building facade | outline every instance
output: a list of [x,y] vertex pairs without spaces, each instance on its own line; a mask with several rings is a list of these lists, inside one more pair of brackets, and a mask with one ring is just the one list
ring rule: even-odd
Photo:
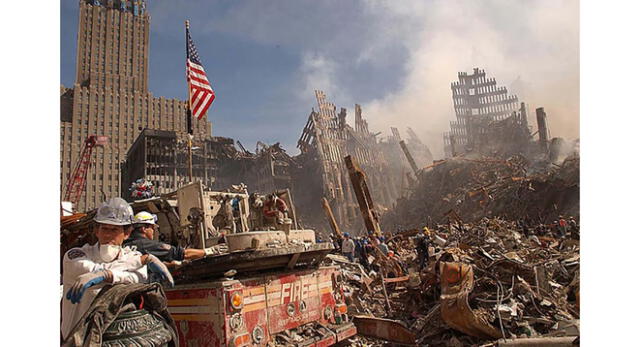
[[[80,155],[84,141],[90,134],[109,136],[109,144],[103,148],[95,148],[91,167],[88,172],[86,190],[75,208],[80,211],[96,207],[106,198],[120,196],[120,163],[124,161],[128,150],[140,133],[145,128],[174,131],[180,136],[186,135],[186,101],[155,96],[148,90],[149,42],[149,26],[150,20],[145,1],[117,0],[80,0],[77,43],[76,76],[73,88],[61,87],[60,159],[61,171],[61,193],[65,191],[67,182]],[[194,120],[193,126],[195,139],[202,139],[211,136],[211,123],[204,117],[199,121]]]
[[[131,183],[140,178],[150,181],[154,184],[154,194],[159,195],[174,192],[181,186],[189,183],[188,151],[185,139],[181,139],[175,131],[144,129],[139,135],[128,151],[125,160],[121,166],[121,196],[128,199],[130,194],[129,190]],[[208,155],[207,150],[215,146],[216,139],[210,138],[204,140],[205,146],[199,143],[192,155],[192,165],[193,181],[201,181],[205,187],[212,188],[215,181],[215,171],[218,166],[214,156]]]
[[[293,187],[292,172],[295,168],[295,162],[277,143],[270,146],[265,145],[255,153],[237,151],[232,138],[218,137],[210,137],[194,142],[192,154],[192,181],[199,181],[204,185],[205,189],[223,191],[244,182],[250,191],[263,194]],[[175,131],[144,129],[127,152],[126,159],[121,166],[121,196],[131,200],[129,186],[137,179],[142,178],[153,183],[155,196],[174,192],[180,187],[189,183],[188,152],[184,137],[180,138]]]
[[512,116],[514,112],[519,111],[520,106],[517,96],[508,94],[506,87],[498,87],[495,78],[488,78],[484,70],[475,67],[473,73],[458,72],[458,81],[451,83],[453,103],[457,120],[450,122],[451,130],[443,135],[445,154],[448,157],[468,151],[478,151],[483,146],[489,135],[486,129],[490,123],[501,121]]
[[305,225],[320,227],[326,223],[326,217],[319,212],[321,198],[326,198],[333,211],[337,223],[342,227],[353,231],[364,230],[361,213],[351,183],[344,159],[346,155],[351,155],[367,176],[367,183],[379,213],[392,205],[400,195],[401,175],[404,163],[397,167],[391,167],[385,155],[383,146],[369,130],[367,122],[363,117],[361,107],[355,104],[354,127],[346,123],[347,112],[343,107],[338,114],[335,105],[327,101],[325,93],[321,91],[315,91],[319,111],[312,110],[298,143],[301,154],[295,158],[301,168],[294,179],[296,186],[293,190],[299,213],[303,217]]

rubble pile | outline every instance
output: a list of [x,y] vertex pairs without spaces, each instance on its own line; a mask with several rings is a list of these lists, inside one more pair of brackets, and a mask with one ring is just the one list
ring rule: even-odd
[[[406,274],[380,274],[376,264],[366,264],[374,270],[367,271],[359,264],[351,263],[341,256],[330,255],[331,261],[341,265],[344,281],[344,290],[348,300],[350,315],[360,315],[397,320],[417,337],[417,345],[443,346],[494,345],[503,339],[524,338],[550,338],[564,335],[567,340],[579,335],[579,240],[579,225],[564,230],[563,237],[550,237],[548,230],[538,235],[524,228],[522,224],[497,218],[482,218],[478,223],[459,223],[448,226],[439,225],[437,230],[405,232],[397,235],[388,241],[388,246],[398,256],[406,270]],[[416,244],[424,237],[429,244],[427,262],[420,270]],[[354,345],[375,346],[379,343],[361,338],[353,340]]]
[[427,224],[439,223],[451,218],[449,214],[454,211],[461,219],[469,221],[477,221],[484,217],[500,217],[511,220],[526,218],[542,223],[550,223],[559,215],[579,217],[579,156],[571,155],[560,165],[545,163],[530,164],[523,156],[514,156],[504,160],[483,157],[478,159],[462,158],[454,158],[438,162],[420,171],[418,179],[411,187],[408,196],[398,200],[395,207],[383,215],[381,223],[384,230],[394,230],[414,228]]

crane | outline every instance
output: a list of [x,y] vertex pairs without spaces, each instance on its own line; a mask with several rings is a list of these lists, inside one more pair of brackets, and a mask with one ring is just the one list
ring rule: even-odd
[[80,198],[85,190],[86,184],[86,177],[92,162],[91,159],[93,148],[98,146],[103,147],[108,143],[108,137],[106,136],[89,135],[84,142],[79,159],[75,166],[74,170],[67,183],[66,190],[64,197],[64,201],[70,201],[75,205],[79,202]]

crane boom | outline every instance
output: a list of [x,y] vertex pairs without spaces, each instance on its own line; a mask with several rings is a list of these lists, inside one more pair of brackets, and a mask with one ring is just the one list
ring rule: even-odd
[[79,201],[86,188],[86,177],[91,164],[91,157],[94,147],[98,146],[102,147],[108,143],[108,136],[89,135],[86,139],[83,145],[80,156],[72,174],[67,183],[66,191],[64,197],[64,201],[69,201],[76,205]]

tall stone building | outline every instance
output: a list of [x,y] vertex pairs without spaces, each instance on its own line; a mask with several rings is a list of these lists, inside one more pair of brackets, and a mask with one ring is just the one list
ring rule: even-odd
[[[84,210],[96,207],[103,199],[120,195],[119,165],[123,161],[128,150],[141,131],[145,128],[174,131],[181,137],[186,136],[186,101],[155,96],[148,90],[149,44],[149,31],[150,17],[146,10],[146,1],[118,0],[80,0],[77,43],[76,76],[73,88],[61,87],[60,159],[61,171],[61,193],[65,191],[67,182],[78,160],[85,139],[92,134],[109,136],[109,144],[103,148],[94,148],[93,163],[88,172],[86,190],[77,206],[77,210]],[[194,135],[197,140],[211,136],[211,123],[204,118],[200,121],[194,121]]]

